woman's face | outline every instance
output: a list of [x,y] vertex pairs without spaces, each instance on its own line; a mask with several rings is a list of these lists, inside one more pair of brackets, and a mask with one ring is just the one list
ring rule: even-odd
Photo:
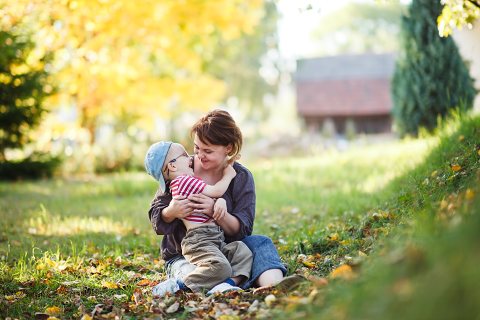
[[194,141],[194,152],[201,164],[202,169],[207,171],[212,169],[223,168],[228,159],[227,155],[231,151],[231,147],[229,146],[216,145],[204,143],[195,134]]

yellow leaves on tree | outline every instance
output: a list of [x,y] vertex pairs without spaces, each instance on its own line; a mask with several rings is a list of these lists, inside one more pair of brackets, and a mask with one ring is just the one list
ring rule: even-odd
[[453,29],[457,28],[461,30],[465,26],[471,28],[473,24],[476,20],[480,18],[480,3],[476,0],[472,1],[466,0],[443,0],[441,4],[444,4],[441,15],[438,17],[437,22],[440,35],[446,37],[453,33]]
[[56,101],[77,106],[81,126],[87,128],[93,133],[100,117],[116,117],[132,115],[151,123],[155,117],[167,119],[175,112],[194,109],[206,110],[223,98],[225,88],[223,82],[202,71],[205,61],[209,61],[218,46],[218,39],[234,39],[253,31],[263,13],[263,0],[235,1],[230,0],[186,1],[161,1],[145,0],[141,1],[119,0],[53,0],[48,2],[41,0],[24,0],[10,1],[0,0],[2,27],[7,28],[14,22],[22,20],[34,30],[37,44],[43,50],[54,51],[55,61],[51,68],[56,74],[61,98]]

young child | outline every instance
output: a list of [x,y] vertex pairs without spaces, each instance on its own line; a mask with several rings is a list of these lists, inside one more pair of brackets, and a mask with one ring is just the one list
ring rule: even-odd
[[223,231],[214,221],[223,218],[227,210],[225,200],[220,198],[226,191],[231,181],[237,174],[230,164],[225,168],[223,178],[214,185],[208,185],[202,180],[194,176],[190,158],[182,145],[176,143],[160,141],[150,146],[145,158],[146,171],[158,181],[162,190],[168,192],[167,187],[173,196],[181,195],[187,197],[191,194],[200,193],[213,198],[217,198],[214,205],[213,219],[207,215],[194,213],[182,219],[187,231],[185,236],[181,243],[182,253],[186,260],[195,266],[194,270],[182,279],[169,279],[157,285],[153,290],[154,295],[163,296],[168,292],[173,293],[179,290],[190,289],[195,292],[205,289],[209,290],[213,288],[215,292],[222,292],[228,290],[239,290],[232,278],[239,277],[243,281],[249,279],[252,262],[252,253],[242,241],[236,241],[225,244]]

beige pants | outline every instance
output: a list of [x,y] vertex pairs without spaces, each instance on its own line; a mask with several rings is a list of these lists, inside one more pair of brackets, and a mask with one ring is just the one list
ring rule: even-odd
[[242,276],[249,278],[252,264],[252,253],[243,242],[237,241],[226,244],[224,240],[224,234],[220,227],[216,226],[207,225],[188,230],[181,244],[182,249],[182,253],[186,260],[195,266],[195,269],[183,278],[184,283],[193,291],[197,292],[203,289],[209,289],[231,277]]

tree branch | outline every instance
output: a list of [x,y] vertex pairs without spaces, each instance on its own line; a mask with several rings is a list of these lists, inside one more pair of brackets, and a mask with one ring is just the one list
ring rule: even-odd
[[468,2],[469,2],[478,8],[480,8],[480,3],[476,0],[468,0]]

